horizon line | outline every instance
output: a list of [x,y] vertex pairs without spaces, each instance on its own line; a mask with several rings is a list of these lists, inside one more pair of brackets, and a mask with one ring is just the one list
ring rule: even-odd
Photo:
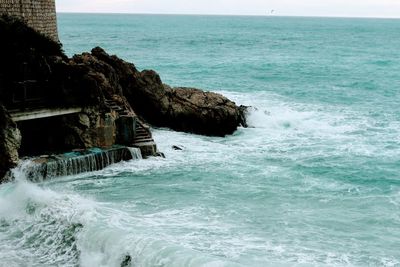
[[213,14],[191,13],[148,13],[142,12],[144,13],[120,12],[94,12],[88,11],[90,12],[84,11],[56,11],[56,13],[61,14],[85,14],[92,15],[90,14],[109,15],[154,15],[177,16],[220,16],[243,17],[266,17],[270,18],[275,17],[282,17],[305,18],[337,18],[370,19],[400,19],[400,17],[390,17],[368,16],[358,16],[336,15],[276,15],[264,14],[266,15],[258,14]]

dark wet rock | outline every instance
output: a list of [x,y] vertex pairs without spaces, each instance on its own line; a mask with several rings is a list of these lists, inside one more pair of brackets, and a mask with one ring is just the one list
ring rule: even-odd
[[246,128],[248,127],[247,119],[246,118],[249,112],[249,108],[251,107],[242,105],[240,107],[239,105],[239,110],[240,116],[239,120],[241,125]]
[[18,129],[16,124],[12,120],[6,109],[0,104],[0,182],[2,181],[4,176],[9,170],[17,165],[18,161],[18,150],[20,146],[21,142],[21,135]]
[[184,150],[183,149],[183,148],[179,146],[174,145],[173,144],[172,149],[180,151]]
[[245,107],[239,107],[233,102],[221,95],[216,93],[208,92],[193,88],[173,88],[162,83],[160,76],[153,70],[138,71],[134,65],[123,60],[115,56],[108,55],[102,48],[96,47],[90,53],[84,53],[80,55],[75,55],[70,61],[71,65],[92,71],[91,78],[95,79],[102,96],[120,95],[124,95],[136,113],[152,125],[160,127],[168,127],[175,130],[207,135],[222,136],[233,133],[239,125],[246,126],[245,115]]
[[239,107],[233,102],[219,94],[211,92],[205,92],[201,90],[193,88],[171,88],[170,86],[163,84],[157,72],[145,70],[145,71],[135,73],[134,78],[130,86],[124,88],[125,95],[136,112],[151,124],[160,127],[167,127],[179,131],[214,136],[224,136],[228,134],[232,134],[239,126],[246,126],[244,107]]
[[[102,48],[96,47],[89,53],[83,53],[69,58],[64,55],[59,45],[27,28],[23,31],[18,31],[14,28],[23,27],[19,24],[12,22],[1,34],[17,40],[13,42],[1,42],[0,49],[8,52],[0,63],[0,96],[7,101],[6,106],[12,108],[25,108],[34,107],[39,104],[48,107],[67,107],[74,106],[97,107],[99,114],[104,107],[105,100],[116,96],[127,100],[137,114],[149,123],[155,126],[171,128],[175,130],[199,134],[221,136],[233,133],[239,125],[246,126],[244,111],[233,102],[219,94],[192,88],[173,88],[162,83],[159,75],[154,71],[150,70],[138,71],[134,65],[114,56],[108,55]],[[11,101],[19,91],[24,96],[24,92],[35,97],[15,102]],[[81,117],[80,124],[89,128],[90,122],[87,118]],[[20,44],[21,34],[31,36],[32,42],[26,39]],[[6,20],[0,20],[0,25],[8,25]]]
[[[87,149],[93,147],[110,147],[116,144],[139,147],[144,157],[157,155],[157,149],[145,122],[158,127],[168,127],[175,130],[213,136],[224,136],[232,133],[240,126],[246,126],[246,107],[240,107],[222,95],[193,88],[174,88],[162,83],[160,76],[153,70],[138,71],[134,65],[112,55],[107,54],[102,48],[96,47],[89,53],[84,53],[68,58],[63,52],[60,45],[33,30],[17,20],[6,17],[0,17],[0,50],[4,52],[0,64],[0,98],[5,108],[0,109],[0,177],[18,162],[18,149],[22,141],[20,152],[25,155],[56,152],[77,149]],[[31,110],[39,107],[48,109],[57,108],[82,108],[82,113],[39,120],[35,122],[18,122],[18,129],[5,110]],[[141,142],[136,142],[135,128],[138,124],[147,134],[142,136]]]
[[126,255],[121,263],[121,267],[131,267],[132,265],[132,257],[130,255]]
[[137,114],[149,123],[158,127],[168,127],[176,130],[205,135],[222,136],[233,133],[239,126],[247,127],[246,120],[246,107],[243,106],[239,107],[233,102],[219,94],[211,92],[205,92],[199,89],[191,88],[173,88],[162,83],[160,76],[153,70],[138,71],[134,65],[123,60],[115,56],[108,55],[102,48],[96,47],[90,53],[85,53],[81,55],[76,55],[71,59],[70,64],[77,65],[90,69],[95,74],[91,75],[96,78],[101,95],[105,96],[118,95],[122,95],[127,98],[129,103]]
[[189,132],[207,135],[224,136],[228,134],[232,134],[240,125],[245,126],[244,114],[243,114],[241,109],[236,104],[225,97],[219,94],[211,92],[204,92],[198,89],[190,88],[171,88],[165,87],[169,98],[168,112],[165,121],[169,122],[169,127],[176,130]]
[[155,156],[157,157],[166,158],[165,154],[162,152],[157,152]]

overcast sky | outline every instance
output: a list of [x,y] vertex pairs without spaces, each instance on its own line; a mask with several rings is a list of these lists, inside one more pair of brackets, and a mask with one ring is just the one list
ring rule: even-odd
[[290,16],[339,16],[362,17],[395,17],[400,18],[400,0],[84,0],[56,0],[57,8],[58,12],[91,12],[114,13],[144,13],[167,14],[218,14],[241,15],[268,15],[273,9],[275,15]]

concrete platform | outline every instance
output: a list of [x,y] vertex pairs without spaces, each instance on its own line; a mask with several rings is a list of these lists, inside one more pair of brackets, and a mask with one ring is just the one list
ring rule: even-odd
[[143,158],[146,158],[152,156],[157,156],[158,151],[157,148],[156,143],[153,141],[149,141],[151,142],[138,142],[133,144],[132,147],[140,148]]
[[45,109],[26,110],[22,111],[10,111],[10,114],[13,120],[17,122],[22,121],[38,119],[52,117],[78,113],[82,112],[82,108],[59,108],[49,109],[43,108]]

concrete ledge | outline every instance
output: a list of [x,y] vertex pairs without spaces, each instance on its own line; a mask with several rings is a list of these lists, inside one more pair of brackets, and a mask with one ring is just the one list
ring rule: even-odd
[[122,146],[115,146],[107,149],[93,148],[86,150],[73,151],[67,153],[48,156],[43,156],[36,158],[29,159],[25,167],[26,176],[30,181],[39,182],[49,179],[62,176],[75,175],[87,172],[99,171],[113,164],[123,161],[134,159],[140,159],[137,157],[134,158],[132,153],[128,147]]
[[140,149],[142,154],[143,158],[146,158],[152,156],[157,156],[157,147],[155,142],[153,141],[151,142],[146,142],[134,143],[132,146]]
[[38,119],[65,115],[71,114],[78,113],[82,112],[82,108],[67,108],[63,109],[42,109],[34,110],[18,111],[16,112],[10,111],[10,114],[12,118],[15,122],[22,121]]

